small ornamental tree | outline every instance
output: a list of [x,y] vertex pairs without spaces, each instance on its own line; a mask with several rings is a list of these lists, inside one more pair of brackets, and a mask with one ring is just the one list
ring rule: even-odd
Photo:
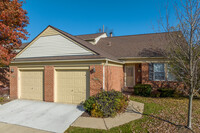
[[169,42],[168,45],[168,49],[166,53],[167,58],[169,59],[169,63],[171,67],[171,72],[176,76],[177,80],[179,80],[187,87],[189,96],[188,109],[188,118],[187,127],[191,129],[192,129],[192,105],[193,97],[199,93],[200,89],[200,0],[177,0],[174,6],[175,8],[175,16],[177,20],[177,26],[174,26],[169,23],[169,15],[167,11],[166,18],[166,27],[162,22],[164,30],[168,33],[167,37]]
[[23,9],[22,10],[22,6],[23,2],[19,0],[0,0],[0,64],[3,65],[8,65],[13,57],[16,55],[14,49],[20,47],[22,43],[21,39],[25,40],[29,39],[27,37],[28,33],[26,29],[25,28],[29,22],[29,20],[27,16],[27,11]]

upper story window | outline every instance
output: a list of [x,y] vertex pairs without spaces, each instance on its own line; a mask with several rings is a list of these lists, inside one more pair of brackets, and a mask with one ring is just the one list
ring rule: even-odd
[[164,63],[150,63],[149,66],[149,80],[156,81],[174,81],[176,80],[174,75],[172,75],[174,74],[170,72],[169,65]]

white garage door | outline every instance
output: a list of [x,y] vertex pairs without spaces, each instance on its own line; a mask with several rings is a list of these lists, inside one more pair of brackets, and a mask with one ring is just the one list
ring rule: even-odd
[[22,70],[24,71],[20,71],[21,82],[20,87],[21,88],[20,93],[20,98],[24,99],[37,100],[43,100],[43,71],[41,70]]
[[87,70],[57,70],[57,74],[56,72],[57,78],[57,85],[56,90],[57,88],[56,95],[56,102],[67,103],[75,104],[79,104],[85,100],[86,100],[87,97],[89,97],[89,71]]

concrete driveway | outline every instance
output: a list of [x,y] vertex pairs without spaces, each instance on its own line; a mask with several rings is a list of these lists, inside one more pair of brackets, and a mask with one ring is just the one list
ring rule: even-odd
[[53,132],[63,132],[81,115],[84,111],[82,107],[74,105],[64,104],[55,103],[38,101],[26,100],[15,100],[0,106],[0,122],[2,122],[10,124],[14,124],[32,128]]
[[52,132],[41,130],[28,127],[21,126],[12,124],[2,123],[0,121],[0,132],[3,133],[17,133],[15,132],[20,133],[52,133]]

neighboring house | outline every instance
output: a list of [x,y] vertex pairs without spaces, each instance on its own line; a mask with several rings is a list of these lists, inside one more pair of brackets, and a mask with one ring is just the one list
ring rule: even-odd
[[29,44],[27,43],[22,43],[22,45],[18,48],[15,49],[15,52],[18,53],[25,47]]
[[134,85],[142,83],[143,84],[151,84],[155,88],[177,84],[174,80],[173,75],[168,72],[166,61],[161,52],[166,48],[167,42],[166,38],[166,33],[161,33],[125,36],[111,37],[107,37],[106,33],[102,33],[74,36],[69,34],[52,26],[49,26],[43,31],[22,50],[16,56],[11,63],[10,68],[11,73],[10,80],[10,95],[12,98],[16,98],[38,100],[42,100],[50,102],[56,102],[78,104],[83,101],[91,95],[94,95],[103,90],[110,90],[112,89],[120,91],[124,88],[133,88]]

